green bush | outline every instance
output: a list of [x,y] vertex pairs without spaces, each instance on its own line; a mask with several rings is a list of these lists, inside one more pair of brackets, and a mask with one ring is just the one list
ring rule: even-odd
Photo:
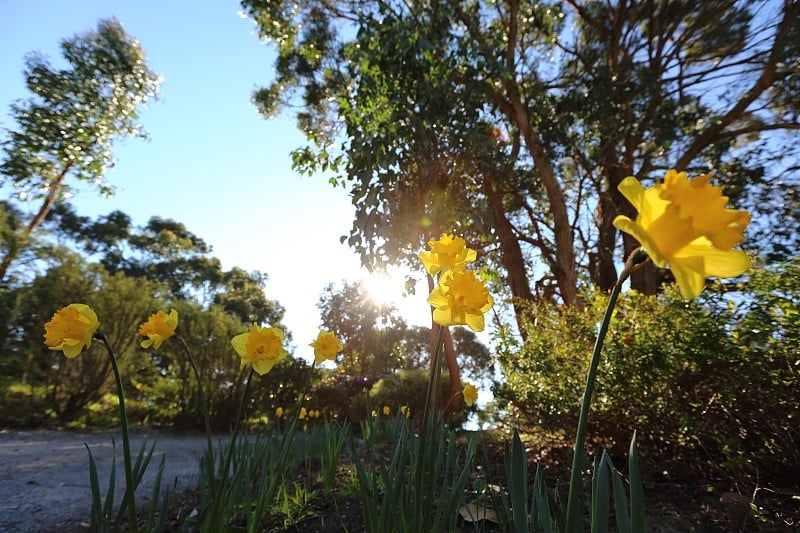
[[[800,480],[799,432],[795,421],[800,407],[797,349],[800,331],[798,316],[798,261],[773,270],[758,270],[747,284],[726,292],[720,285],[706,291],[702,299],[685,302],[676,291],[668,290],[660,296],[646,296],[630,291],[620,297],[604,348],[590,418],[590,436],[603,436],[602,445],[612,449],[612,455],[622,456],[634,430],[638,432],[640,445],[648,459],[723,469],[731,475],[748,474],[771,475],[781,473],[780,479]],[[500,344],[499,358],[506,381],[495,385],[493,392],[527,423],[569,431],[577,422],[580,396],[606,295],[592,294],[583,310],[542,303],[529,310],[524,345],[508,338]]]

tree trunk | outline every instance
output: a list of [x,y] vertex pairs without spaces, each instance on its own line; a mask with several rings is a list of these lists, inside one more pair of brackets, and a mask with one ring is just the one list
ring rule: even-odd
[[5,256],[0,264],[0,283],[2,283],[12,262],[16,259],[27,244],[33,231],[39,226],[44,219],[55,202],[64,179],[74,164],[69,162],[64,168],[60,174],[50,183],[48,193],[43,202],[39,210],[23,231],[23,234],[10,246]]
[[493,179],[484,176],[483,187],[494,215],[494,225],[501,247],[501,262],[507,273],[518,330],[524,341],[527,337],[527,333],[522,326],[524,303],[533,301],[533,295],[530,287],[526,265],[519,242],[514,233],[514,228],[506,216],[505,209]]

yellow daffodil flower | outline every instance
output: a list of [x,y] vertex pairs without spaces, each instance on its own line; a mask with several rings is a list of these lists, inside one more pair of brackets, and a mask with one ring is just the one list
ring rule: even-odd
[[702,291],[706,277],[735,277],[743,273],[751,263],[745,252],[731,249],[742,240],[744,231],[751,217],[746,211],[725,208],[729,198],[722,195],[722,187],[709,185],[711,175],[702,175],[689,180],[684,172],[669,170],[666,175],[663,183],[647,189],[634,177],[627,177],[619,184],[619,190],[639,212],[634,222],[622,214],[614,219],[614,226],[636,238],[655,264],[661,268],[669,266],[675,277],[683,297],[689,299],[698,296]]
[[277,407],[275,411],[275,415],[280,418],[281,417],[282,417],[284,413],[284,409],[281,407]]
[[477,400],[478,396],[478,391],[476,387],[470,383],[466,383],[463,389],[463,393],[464,401],[466,405],[471,407]]
[[442,326],[461,325],[466,325],[476,332],[484,331],[484,314],[493,306],[493,299],[482,281],[477,278],[473,272],[462,268],[456,268],[444,272],[440,277],[438,286],[429,294],[428,303],[434,308],[433,315],[433,321]]
[[260,376],[268,373],[276,363],[285,358],[288,354],[281,344],[286,334],[280,328],[272,327],[263,328],[254,323],[252,331],[235,336],[231,341],[234,349],[241,358],[241,367],[251,363],[254,369]]
[[391,410],[389,406],[384,406],[382,411],[385,416],[389,416],[391,412]]
[[431,238],[429,241],[430,250],[422,252],[418,255],[427,273],[432,276],[450,269],[462,267],[471,262],[475,261],[477,255],[475,250],[467,248],[464,238],[454,236],[450,234],[443,233],[439,240]]
[[86,304],[73,303],[57,311],[45,326],[44,342],[47,347],[52,350],[62,351],[67,358],[73,358],[79,355],[84,349],[90,346],[93,338],[100,325],[96,313]]
[[329,331],[320,331],[316,340],[308,346],[314,347],[315,363],[318,365],[327,360],[331,360],[335,361],[337,354],[342,351],[343,345],[335,335],[335,334]]
[[168,315],[160,310],[156,313],[151,315],[148,320],[139,326],[138,334],[148,338],[141,342],[141,347],[147,349],[151,347],[155,350],[160,349],[162,343],[174,335],[178,324],[178,314],[176,310],[172,309]]
[[298,417],[301,420],[305,419],[307,416],[307,410],[305,407],[301,407]]
[[410,415],[410,410],[406,405],[402,405],[400,408],[400,413],[408,418]]

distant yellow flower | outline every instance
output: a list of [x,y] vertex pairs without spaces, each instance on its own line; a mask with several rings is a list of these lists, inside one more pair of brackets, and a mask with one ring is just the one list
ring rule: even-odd
[[284,331],[279,328],[273,327],[263,328],[254,323],[252,331],[235,336],[230,342],[242,360],[241,367],[251,363],[254,370],[261,375],[268,373],[276,363],[285,358],[289,353],[282,347],[282,342],[285,336]]
[[373,418],[377,417],[377,413],[378,414],[376,410],[372,410],[371,413],[372,418]]
[[466,383],[463,389],[463,394],[464,400],[466,405],[471,407],[477,400],[478,396],[478,391],[476,387],[470,383]]
[[51,350],[62,351],[67,358],[73,358],[79,355],[84,348],[88,348],[91,344],[93,337],[100,325],[96,314],[88,305],[75,303],[67,306],[57,311],[45,326],[44,344]]
[[391,412],[391,410],[389,406],[384,406],[382,410],[382,411],[385,416],[389,416]]
[[406,405],[402,405],[400,408],[400,413],[405,416],[407,417],[410,416],[410,410]]
[[635,177],[627,177],[619,184],[619,190],[639,212],[634,222],[622,214],[614,219],[614,226],[636,238],[655,264],[662,269],[668,264],[675,277],[684,298],[693,298],[701,294],[707,276],[735,277],[743,273],[751,263],[745,252],[731,249],[742,240],[744,231],[751,217],[746,211],[725,208],[729,198],[722,195],[722,187],[709,185],[711,175],[702,175],[689,180],[684,172],[669,170],[665,176],[664,183],[645,189]]
[[284,409],[281,407],[277,407],[275,411],[275,415],[278,417],[282,417],[284,413]]
[[321,413],[320,412],[319,410],[314,410],[312,414],[313,416],[313,418],[319,418]]
[[149,317],[147,321],[141,324],[138,331],[140,335],[148,338],[141,342],[141,347],[146,349],[152,346],[154,350],[160,349],[162,343],[175,334],[175,331],[178,325],[178,314],[176,310],[172,309],[168,315],[161,310]]
[[432,238],[429,241],[430,250],[422,252],[418,255],[429,275],[433,276],[448,269],[462,267],[468,263],[475,261],[477,255],[475,250],[467,248],[464,238],[454,236],[450,234],[443,233],[438,241]]
[[301,420],[305,419],[307,416],[307,410],[305,407],[301,407],[298,417]]
[[335,361],[337,354],[342,351],[343,345],[335,335],[335,334],[329,331],[320,331],[316,340],[308,346],[314,347],[315,362],[318,365],[327,360],[331,360]]
[[473,272],[462,268],[457,268],[446,271],[441,275],[438,286],[429,294],[428,303],[434,307],[433,316],[433,321],[442,326],[459,325],[467,325],[474,331],[479,332],[484,330],[484,314],[493,306],[493,299],[482,281],[477,278]]

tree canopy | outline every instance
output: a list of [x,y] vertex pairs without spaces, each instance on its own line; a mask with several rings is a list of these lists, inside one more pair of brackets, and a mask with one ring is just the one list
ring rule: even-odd
[[66,178],[95,185],[103,195],[113,194],[113,186],[105,180],[105,170],[113,164],[112,150],[114,142],[119,138],[144,135],[137,118],[143,103],[155,96],[160,80],[148,67],[143,49],[137,40],[128,34],[116,19],[100,20],[96,31],[88,31],[61,42],[61,50],[69,67],[62,69],[53,67],[46,56],[33,52],[26,57],[24,74],[27,87],[34,96],[12,103],[10,112],[17,129],[10,130],[2,144],[4,154],[0,166],[0,184],[12,187],[19,202],[40,202],[40,207],[8,241],[0,266],[0,283],[4,279],[12,262],[26,246],[32,232],[37,228],[53,205],[68,197],[71,189]]
[[[458,231],[498,271],[509,296],[519,303],[540,296],[574,305],[586,283],[607,289],[616,281],[619,259],[637,245],[629,236],[620,236],[611,223],[618,214],[636,215],[616,188],[622,179],[633,174],[646,184],[660,180],[670,167],[696,174],[710,172],[727,189],[733,204],[754,212],[755,248],[774,259],[789,256],[797,245],[798,156],[800,54],[799,1],[645,1],[496,2],[436,0],[428,2],[306,0],[302,2],[245,0],[241,3],[264,37],[278,49],[273,83],[254,92],[254,100],[265,117],[291,108],[309,142],[294,153],[294,167],[308,172],[333,171],[332,183],[348,188],[357,213],[348,240],[367,265],[411,260],[430,238],[444,231]],[[651,268],[635,275],[634,287],[652,294],[664,275]]]

